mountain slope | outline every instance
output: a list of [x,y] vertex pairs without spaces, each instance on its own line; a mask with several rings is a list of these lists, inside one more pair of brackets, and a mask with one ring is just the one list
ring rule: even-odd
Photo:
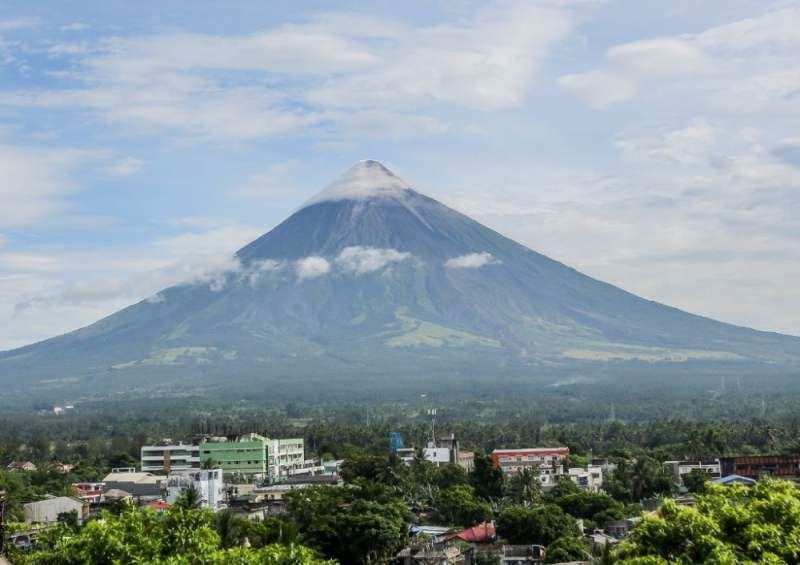
[[141,382],[207,378],[234,381],[303,374],[321,378],[328,374],[421,371],[428,373],[538,367],[567,367],[574,363],[619,361],[794,362],[800,358],[800,338],[731,326],[642,299],[613,286],[597,281],[512,241],[416,191],[376,161],[361,162],[273,230],[238,251],[240,267],[211,282],[175,286],[81,330],[0,355],[0,379],[11,384],[23,378],[69,386],[103,379]]

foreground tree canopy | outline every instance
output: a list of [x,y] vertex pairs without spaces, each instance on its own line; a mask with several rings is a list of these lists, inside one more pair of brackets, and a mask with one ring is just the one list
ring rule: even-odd
[[132,506],[125,507],[119,514],[104,513],[101,518],[91,521],[77,533],[67,525],[62,524],[43,535],[37,543],[37,550],[31,553],[14,555],[14,562],[33,565],[68,565],[138,563],[181,565],[186,564],[235,565],[326,565],[334,562],[322,560],[314,550],[298,545],[269,544],[259,548],[240,547],[225,549],[220,535],[214,527],[214,515],[209,511],[191,509],[181,505],[165,513],[157,513],[151,510],[139,510]]
[[656,515],[647,516],[617,551],[618,562],[630,565],[694,564],[788,564],[800,562],[800,491],[790,482],[765,479],[750,488],[735,486],[731,487],[709,486],[708,493],[698,497],[696,508],[677,505],[668,499]]

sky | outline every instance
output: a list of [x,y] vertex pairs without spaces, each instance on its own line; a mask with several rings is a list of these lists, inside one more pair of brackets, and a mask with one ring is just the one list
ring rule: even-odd
[[800,1],[740,0],[610,0],[339,2],[308,1],[38,2],[0,0],[0,349],[10,349],[79,328],[173,284],[199,279],[230,267],[232,252],[277,224],[359,159],[378,159],[414,187],[541,253],[644,297],[735,324],[800,335],[800,7]]

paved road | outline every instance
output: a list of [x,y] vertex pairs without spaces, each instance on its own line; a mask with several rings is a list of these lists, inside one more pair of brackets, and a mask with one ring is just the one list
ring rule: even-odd
[[7,559],[1,555],[0,556],[0,565],[11,565],[9,561],[7,561]]

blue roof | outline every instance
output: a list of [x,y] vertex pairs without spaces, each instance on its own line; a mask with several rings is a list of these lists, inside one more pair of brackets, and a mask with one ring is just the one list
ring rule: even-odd
[[746,477],[739,475],[733,474],[713,480],[713,483],[722,485],[737,484],[750,485],[754,485],[757,481],[751,478]]

